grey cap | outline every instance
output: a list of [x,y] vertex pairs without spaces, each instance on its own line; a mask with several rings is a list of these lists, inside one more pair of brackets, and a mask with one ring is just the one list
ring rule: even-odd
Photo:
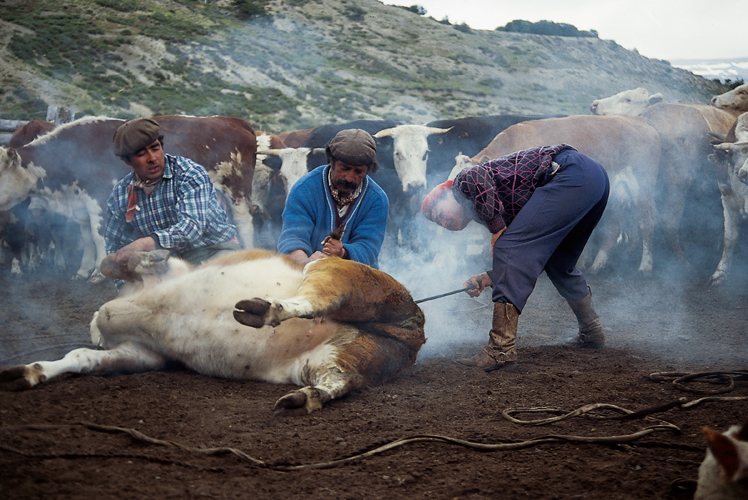
[[327,148],[330,154],[336,159],[348,165],[357,166],[368,165],[376,161],[376,144],[374,139],[367,131],[360,129],[347,129],[341,131],[328,143]]
[[132,155],[145,148],[154,142],[159,139],[159,124],[154,120],[150,118],[141,118],[132,120],[126,122],[117,129],[113,137],[113,150],[115,155],[120,156]]

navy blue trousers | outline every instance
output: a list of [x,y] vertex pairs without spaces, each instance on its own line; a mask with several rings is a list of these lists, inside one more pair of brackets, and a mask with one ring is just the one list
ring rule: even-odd
[[589,294],[586,281],[576,266],[578,260],[590,236],[603,214],[608,200],[610,186],[607,174],[602,166],[591,158],[575,151],[562,151],[554,159],[561,167],[549,183],[537,188],[527,202],[494,245],[492,277],[494,283],[492,301],[502,303],[511,303],[521,312],[540,275],[544,270],[558,291],[566,300],[577,301]]

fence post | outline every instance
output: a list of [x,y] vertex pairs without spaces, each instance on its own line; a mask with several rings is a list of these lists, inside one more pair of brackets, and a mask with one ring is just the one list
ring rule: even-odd
[[52,122],[58,125],[64,124],[73,121],[75,112],[69,108],[64,106],[48,105],[46,120]]

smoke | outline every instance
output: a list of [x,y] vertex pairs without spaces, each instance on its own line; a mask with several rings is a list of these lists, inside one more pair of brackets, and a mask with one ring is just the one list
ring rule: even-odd
[[[706,176],[695,180],[688,189],[686,206],[678,225],[683,257],[677,257],[661,229],[665,221],[659,213],[653,251],[654,269],[650,275],[638,272],[642,249],[639,221],[631,207],[610,205],[584,252],[594,256],[600,244],[600,237],[613,210],[620,210],[623,215],[622,231],[604,269],[595,274],[580,266],[592,291],[593,302],[606,330],[608,347],[646,352],[670,361],[696,362],[744,360],[746,351],[739,337],[729,335],[736,328],[729,319],[735,313],[724,308],[746,297],[744,286],[748,272],[748,241],[744,220],[728,283],[718,288],[710,288],[708,282],[722,254],[723,216],[721,199],[715,180]],[[390,217],[412,224],[415,243],[388,233],[380,257],[380,268],[401,282],[417,300],[460,289],[468,278],[491,268],[490,235],[485,227],[473,222],[464,231],[450,232],[427,220],[419,213],[391,213]],[[465,292],[419,303],[426,316],[426,343],[419,354],[421,360],[438,356],[453,359],[477,350],[487,341],[493,308],[489,288],[479,298],[470,298]],[[541,275],[519,319],[517,346],[520,352],[526,347],[567,344],[576,338],[578,328],[576,318],[545,274]],[[719,343],[708,338],[715,328],[720,329]],[[665,200],[657,199],[659,208]]]
[[[490,269],[490,234],[486,228],[473,221],[461,232],[451,232],[425,219],[419,213],[413,221],[421,246],[416,248],[395,240],[394,236],[387,234],[380,258],[380,268],[402,283],[410,292],[415,301],[464,288],[463,283],[472,276]],[[480,297],[472,299],[465,292],[419,303],[426,317],[425,329],[427,342],[419,354],[420,359],[436,356],[452,357],[454,350],[464,343],[485,340],[493,308],[490,289],[486,289]]]

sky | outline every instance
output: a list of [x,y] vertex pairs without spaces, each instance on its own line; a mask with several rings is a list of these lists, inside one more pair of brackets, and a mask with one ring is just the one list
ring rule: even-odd
[[440,21],[446,16],[452,24],[468,24],[471,28],[491,30],[518,19],[534,22],[545,20],[573,25],[580,30],[596,30],[600,39],[612,40],[628,50],[636,49],[644,57],[669,61],[689,59],[725,59],[748,58],[748,0],[721,2],[701,0],[545,0],[382,0],[384,4],[405,6],[420,5],[426,9],[426,15]]

